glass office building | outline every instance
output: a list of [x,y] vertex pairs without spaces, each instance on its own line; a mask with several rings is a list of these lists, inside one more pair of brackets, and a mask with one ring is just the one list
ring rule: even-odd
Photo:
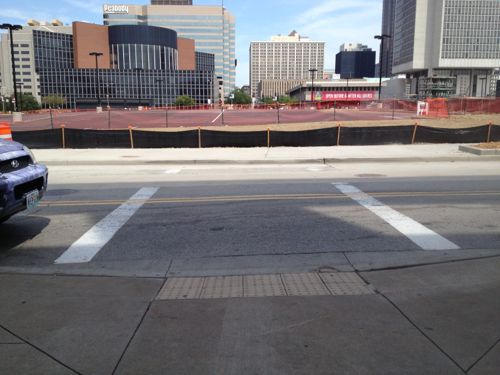
[[235,68],[236,64],[235,53],[235,18],[228,10],[220,6],[199,6],[186,4],[173,6],[174,0],[153,2],[159,5],[121,5],[117,7],[110,5],[103,5],[103,19],[104,25],[145,25],[163,27],[176,31],[179,37],[195,40],[196,51],[213,54],[215,58],[215,72],[217,76],[223,77],[224,91],[226,95],[235,89]]
[[[57,58],[53,63],[71,64],[72,58],[72,51],[68,51],[64,48],[64,44],[71,43],[72,26],[64,26],[62,22],[55,20],[51,22],[39,22],[35,20],[30,20],[28,24],[23,26],[23,29],[14,31],[13,34],[14,61],[16,74],[16,82],[22,83],[22,87],[18,87],[18,94],[22,89],[22,92],[32,94],[39,102],[41,99],[39,94],[40,90],[39,78],[35,66],[35,58],[44,60],[44,50],[40,51],[38,56],[35,56],[34,44],[35,42],[35,36],[38,31],[43,31],[49,34],[57,34],[55,44],[63,48],[53,52]],[[9,33],[0,33],[0,95],[8,98],[13,95],[12,66],[11,63],[10,38]],[[38,39],[40,43],[43,40]]]
[[[99,97],[102,105],[110,105],[127,107],[136,106],[159,106],[172,105],[180,95],[191,96],[198,104],[217,103],[218,94],[214,72],[214,54],[195,51],[180,45],[175,31],[160,27],[123,25],[110,27],[76,22],[73,25],[73,34],[39,30],[32,30],[32,51],[38,84],[37,97],[57,96],[65,98],[65,107],[96,107]],[[88,56],[93,51],[99,51],[98,69],[96,70],[94,56]],[[194,69],[185,69],[186,62]],[[185,55],[181,63],[179,55]]]
[[213,100],[215,95],[213,71],[192,71],[140,70],[108,69],[99,70],[99,86],[97,82],[96,69],[43,69],[39,71],[42,96],[58,95],[66,98],[66,108],[88,108],[96,106],[98,91],[102,106],[110,105],[116,107],[159,106],[172,105],[180,95],[186,95],[192,98],[199,104],[206,104]]
[[141,26],[114,26],[109,28],[109,42],[111,50],[111,68],[116,69],[174,70],[177,69],[177,35],[175,31],[164,28]]

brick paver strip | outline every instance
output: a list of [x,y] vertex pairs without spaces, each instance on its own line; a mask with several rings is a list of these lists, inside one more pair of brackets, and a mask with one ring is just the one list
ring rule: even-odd
[[256,297],[299,296],[334,295],[355,295],[374,294],[373,289],[368,285],[354,272],[335,272],[330,273],[300,273],[233,276],[199,277],[189,277],[169,278],[157,296],[157,300],[192,299],[227,298]]
[[279,274],[272,275],[250,275],[244,276],[244,297],[262,297],[281,296],[285,296],[287,295]]
[[317,273],[298,273],[294,274],[283,274],[282,277],[288,296],[302,296],[325,295],[329,295],[330,293],[320,278]]
[[183,277],[181,278],[169,278],[163,287],[160,291],[157,299],[195,299],[199,298],[202,290],[203,283],[205,278],[199,277]]
[[216,277],[206,277],[200,298],[226,298],[243,297],[243,281],[242,276],[218,276]]

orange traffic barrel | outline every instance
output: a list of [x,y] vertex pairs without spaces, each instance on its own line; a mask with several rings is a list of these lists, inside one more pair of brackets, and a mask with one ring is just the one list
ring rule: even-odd
[[0,126],[0,139],[12,141],[12,135],[10,126],[6,123],[1,123]]

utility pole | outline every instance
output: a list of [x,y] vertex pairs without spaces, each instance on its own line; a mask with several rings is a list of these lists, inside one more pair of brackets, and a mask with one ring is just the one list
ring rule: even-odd
[[311,74],[311,102],[314,102],[314,76],[317,71],[316,67],[311,69],[309,69],[309,71]]
[[96,79],[97,87],[96,94],[97,98],[98,106],[102,108],[100,94],[100,83],[99,72],[98,61],[98,57],[103,55],[103,53],[93,51],[95,52],[90,52],[89,55],[94,56],[95,56],[96,75]]
[[391,38],[391,36],[386,34],[382,34],[380,35],[375,35],[374,38],[377,39],[381,40],[381,44],[379,54],[379,82],[378,97],[379,102],[381,98],[381,93],[382,73],[382,56],[384,45],[384,39],[389,38]]
[[10,43],[11,57],[12,75],[13,87],[14,91],[13,112],[17,112],[17,105],[18,101],[17,94],[16,77],[14,57],[13,31],[14,30],[21,30],[23,26],[19,25],[14,25],[7,23],[5,23],[0,25],[0,29],[8,29],[9,31]]

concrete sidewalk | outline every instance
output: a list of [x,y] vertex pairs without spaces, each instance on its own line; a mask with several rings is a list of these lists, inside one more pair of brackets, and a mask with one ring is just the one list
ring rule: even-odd
[[312,147],[242,148],[158,149],[47,149],[34,150],[38,161],[50,165],[127,164],[142,164],[152,163],[175,164],[246,163],[250,164],[269,163],[273,164],[290,163],[319,163],[380,161],[378,162],[403,161],[415,162],[420,161],[428,162],[435,161],[471,161],[500,160],[500,155],[492,156],[481,156],[461,151],[458,144],[419,145],[392,145],[358,146]]
[[395,374],[453,374],[492,375],[500,373],[500,257],[486,259],[466,260],[432,265],[357,273],[374,293],[357,295],[320,295],[272,297],[212,298],[165,300],[159,297],[166,278],[95,277],[0,274],[0,374],[147,374],[232,375],[261,374],[283,375],[308,374]]

